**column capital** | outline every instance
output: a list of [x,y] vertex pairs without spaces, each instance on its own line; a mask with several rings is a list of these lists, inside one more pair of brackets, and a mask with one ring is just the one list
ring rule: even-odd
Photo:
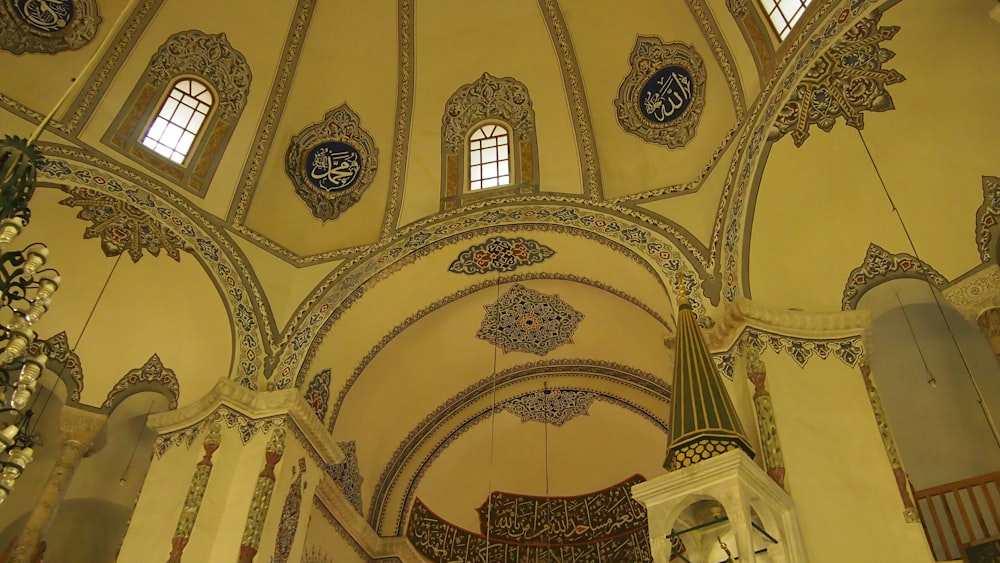
[[62,408],[60,415],[60,431],[61,439],[65,442],[76,442],[87,448],[92,446],[98,433],[102,430],[107,420],[107,415],[67,406]]

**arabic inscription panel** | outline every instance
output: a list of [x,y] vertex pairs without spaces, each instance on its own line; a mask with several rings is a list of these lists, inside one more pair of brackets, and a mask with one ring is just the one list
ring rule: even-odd
[[360,117],[348,106],[344,104],[328,112],[323,121],[310,126],[294,137],[286,155],[286,172],[292,181],[297,195],[311,209],[314,216],[323,221],[334,219],[359,200],[363,191],[371,184],[377,169],[378,151],[370,134],[361,127]]
[[629,58],[631,69],[621,85],[615,103],[619,124],[627,131],[647,141],[673,148],[683,147],[693,138],[704,106],[705,96],[706,72],[703,61],[692,46],[682,43],[665,43],[657,37],[639,36]]
[[98,14],[96,0],[8,0],[0,2],[0,48],[16,54],[31,53],[55,53],[60,51],[77,49],[88,43],[95,35],[102,18]]

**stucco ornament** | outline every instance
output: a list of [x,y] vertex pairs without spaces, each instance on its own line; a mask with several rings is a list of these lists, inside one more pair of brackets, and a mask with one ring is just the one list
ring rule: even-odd
[[444,143],[448,152],[453,153],[460,152],[466,143],[466,136],[473,125],[485,119],[502,119],[524,137],[534,130],[535,115],[526,86],[512,77],[499,78],[485,73],[473,83],[462,86],[447,102],[443,119]]
[[665,43],[656,36],[639,36],[629,58],[631,69],[619,88],[618,95],[614,102],[619,123],[625,130],[649,142],[664,145],[671,149],[685,146],[694,136],[705,103],[706,71],[703,61],[692,46],[680,42]]
[[891,40],[899,30],[898,26],[878,26],[882,12],[875,10],[871,16],[860,21],[834,45],[817,59],[795,87],[789,99],[779,112],[768,134],[768,140],[775,141],[790,132],[795,146],[801,146],[809,135],[809,129],[814,124],[824,131],[829,132],[838,118],[842,117],[849,126],[862,130],[864,125],[864,112],[879,112],[895,109],[887,86],[901,82],[906,78],[898,71],[883,69],[882,65],[894,57],[893,52],[881,46],[881,42]]
[[95,37],[98,25],[102,22],[96,0],[7,0],[0,3],[0,48],[16,54],[31,53],[56,53],[61,51],[79,49],[88,43]]
[[506,353],[513,351],[532,353],[543,356],[562,345],[573,342],[572,337],[584,315],[555,295],[549,295],[525,287],[519,284],[515,284],[492,305],[485,305],[486,312],[481,326],[476,336],[499,347]]
[[362,128],[360,118],[346,103],[326,113],[323,121],[309,126],[293,138],[286,154],[286,172],[292,181],[297,195],[309,206],[314,216],[323,221],[334,219],[359,200],[362,194],[372,183],[378,166],[378,150],[371,135]]
[[224,33],[212,35],[196,30],[190,30],[171,36],[152,58],[146,72],[154,86],[160,86],[183,74],[193,74],[203,77],[218,91],[218,110],[226,120],[236,120],[247,102],[252,75],[245,57],[231,45]]

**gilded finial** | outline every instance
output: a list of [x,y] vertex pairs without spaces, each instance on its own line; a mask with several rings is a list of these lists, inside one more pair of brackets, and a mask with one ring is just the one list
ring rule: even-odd
[[678,305],[689,304],[688,295],[687,295],[685,282],[683,269],[678,268],[676,275],[678,287]]

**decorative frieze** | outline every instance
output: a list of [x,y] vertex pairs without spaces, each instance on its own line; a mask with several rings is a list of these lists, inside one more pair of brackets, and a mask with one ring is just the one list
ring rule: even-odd
[[766,388],[766,368],[757,350],[751,349],[747,356],[747,377],[754,386],[753,401],[756,408],[758,431],[765,468],[768,474],[778,485],[787,490],[785,483],[785,468],[772,401],[769,393]]
[[907,522],[919,522],[919,515],[909,487],[909,483],[888,422],[888,418],[885,412],[875,383],[871,376],[870,369],[866,358],[863,357],[860,368],[861,373],[875,417],[876,422],[894,477],[904,508],[904,516]]
[[[104,256],[113,257],[128,251],[129,257],[137,263],[145,251],[154,256],[159,256],[161,251],[178,262],[182,251],[188,251],[188,247],[181,236],[137,207],[93,189],[75,186],[60,186],[60,189],[70,196],[58,202],[66,207],[80,207],[77,218],[92,223],[84,231],[84,239],[99,238]],[[139,204],[147,207],[153,201],[149,198]]]
[[998,232],[1000,232],[1000,177],[982,176],[983,202],[977,211],[976,218],[977,234],[976,239],[980,257],[983,262],[993,261],[997,256],[996,242]]
[[168,408],[177,409],[180,391],[179,382],[173,370],[165,367],[157,354],[153,354],[150,358],[142,367],[131,370],[117,382],[109,392],[107,397],[102,405],[103,409],[112,409],[129,395],[139,392],[152,390],[165,396],[168,401]]
[[896,279],[907,278],[925,280],[939,288],[945,288],[949,282],[929,265],[912,255],[904,253],[892,254],[872,242],[869,246],[862,264],[850,272],[843,294],[842,303],[842,310],[856,309],[861,297],[869,290],[876,286]]
[[306,463],[305,458],[299,458],[297,468],[293,468],[295,478],[284,501],[275,542],[275,550],[271,563],[287,563],[291,553],[296,532],[299,524],[303,491],[307,484],[303,481],[306,470]]

